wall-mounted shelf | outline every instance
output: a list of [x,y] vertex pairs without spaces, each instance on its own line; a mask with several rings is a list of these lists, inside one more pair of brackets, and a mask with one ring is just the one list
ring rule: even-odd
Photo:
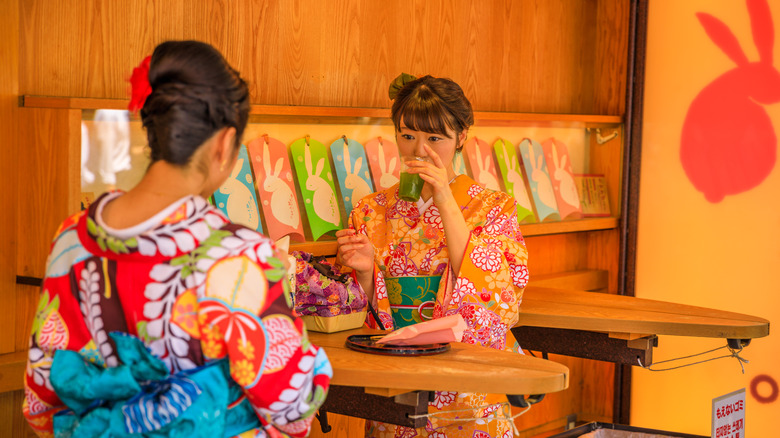
[[[607,217],[603,218],[589,218],[577,220],[562,221],[531,224],[524,224],[520,226],[522,232],[524,237],[569,233],[588,231],[592,231],[605,230],[617,228],[619,220],[615,217]],[[329,237],[323,237],[322,240],[314,242],[290,242],[290,251],[301,251],[323,255],[335,255],[337,246],[335,240],[325,240]]]
[[[253,104],[250,110],[251,121],[311,123],[335,123],[371,124],[389,124],[389,108],[334,107],[259,105]],[[598,127],[622,123],[622,117],[603,115],[485,112],[475,111],[475,125],[504,126],[526,126],[585,127]],[[126,110],[130,100],[122,99],[34,96],[21,96],[20,106],[30,108],[76,109],[85,110],[113,109]]]
[[[250,123],[335,124],[353,124],[364,125],[379,124],[390,125],[389,108],[322,107],[304,106],[251,105]],[[614,126],[622,122],[620,116],[487,112],[475,112],[475,124],[489,126],[539,126],[583,128],[587,127]],[[34,96],[25,95],[20,97],[20,106],[28,108],[68,109],[86,111],[105,109],[125,110],[129,101],[124,99]],[[604,217],[528,224],[521,225],[522,234],[526,237],[616,229],[620,219],[616,217]],[[291,243],[291,250],[300,250],[317,254],[332,255],[336,253],[336,244],[334,240],[321,240],[314,242]]]

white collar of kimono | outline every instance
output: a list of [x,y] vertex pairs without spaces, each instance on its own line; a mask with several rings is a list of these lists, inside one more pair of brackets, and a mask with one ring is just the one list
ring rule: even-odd
[[[425,212],[433,203],[433,197],[431,196],[427,201],[423,201],[420,197],[416,202],[417,208],[419,213],[421,214]],[[448,184],[452,184],[458,176],[459,175],[455,175],[449,182]]]
[[141,234],[156,227],[167,217],[179,208],[184,201],[192,196],[190,195],[185,196],[171,204],[150,218],[138,224],[128,228],[117,229],[106,225],[102,218],[103,207],[109,202],[124,194],[124,192],[119,191],[110,193],[101,200],[97,207],[95,218],[98,225],[102,228],[110,235],[120,239],[125,240]]

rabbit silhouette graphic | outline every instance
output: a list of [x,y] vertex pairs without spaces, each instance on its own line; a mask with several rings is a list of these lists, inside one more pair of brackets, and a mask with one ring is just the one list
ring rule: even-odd
[[298,227],[300,220],[297,204],[292,189],[280,178],[284,162],[282,157],[277,159],[273,171],[271,165],[270,153],[268,143],[264,143],[263,148],[263,164],[265,172],[265,179],[263,183],[263,190],[271,193],[270,210],[277,220],[284,224],[294,228]]
[[491,190],[501,190],[495,172],[493,169],[492,158],[489,145],[484,141],[475,137],[466,143],[466,147],[469,151],[469,155],[472,173],[476,181],[482,184],[487,188]]
[[358,157],[355,161],[353,169],[351,162],[348,145],[345,140],[343,147],[343,164],[346,171],[346,175],[344,184],[346,188],[351,190],[351,194],[348,201],[351,207],[353,206],[364,197],[373,192],[371,186],[361,177],[359,173],[362,167],[363,161],[363,157]]
[[238,159],[230,176],[219,189],[220,193],[227,196],[227,200],[225,210],[229,218],[233,221],[246,226],[252,229],[258,229],[259,223],[259,215],[257,209],[257,205],[253,195],[249,188],[238,179],[243,168],[246,157],[243,156]]
[[399,178],[394,173],[396,166],[397,157],[393,156],[388,162],[386,159],[382,142],[380,141],[378,145],[378,159],[381,172],[379,184],[383,190],[393,186],[395,183],[399,182]]
[[313,192],[312,204],[315,212],[322,220],[338,226],[340,222],[339,211],[335,194],[328,182],[321,176],[325,166],[325,159],[321,158],[317,161],[316,168],[312,168],[312,161],[311,154],[308,148],[304,148],[304,159],[308,177],[305,182],[306,189]]
[[551,146],[552,151],[551,155],[553,159],[553,168],[551,172],[552,176],[558,184],[560,196],[563,201],[570,206],[579,207],[579,197],[574,179],[571,173],[566,171],[568,155],[564,155],[560,159],[555,141],[552,141]]
[[697,17],[710,39],[736,64],[736,68],[724,73],[700,91],[689,107],[682,130],[680,149],[680,158],[686,175],[697,190],[701,191],[709,202],[718,203],[726,196],[745,192],[757,186],[770,174],[776,163],[777,139],[771,120],[762,105],[780,102],[780,74],[773,64],[774,28],[767,0],[747,0],[753,38],[759,54],[759,61],[750,63],[733,33],[722,21],[707,13],[697,13]]
[[555,209],[557,205],[549,175],[543,170],[544,164],[544,157],[541,153],[537,158],[533,145],[529,149],[530,162],[532,167],[531,179],[537,183],[537,191],[539,199],[542,203],[551,208]]
[[503,159],[507,170],[506,179],[511,185],[511,190],[515,199],[519,205],[528,210],[532,210],[533,209],[518,162],[516,159],[511,159],[515,156],[509,153],[509,148],[514,148],[513,144],[505,140],[500,140],[503,151]]

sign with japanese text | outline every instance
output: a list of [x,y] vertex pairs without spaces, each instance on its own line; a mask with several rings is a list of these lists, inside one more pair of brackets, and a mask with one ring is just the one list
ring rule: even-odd
[[745,438],[745,408],[746,390],[743,388],[741,389],[714,399],[712,403],[712,438]]

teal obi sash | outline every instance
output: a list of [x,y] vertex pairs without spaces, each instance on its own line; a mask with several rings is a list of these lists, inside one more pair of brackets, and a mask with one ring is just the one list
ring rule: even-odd
[[167,366],[150,352],[138,338],[130,335],[113,332],[108,335],[115,341],[117,352],[122,364],[111,369],[91,364],[75,351],[61,350],[55,353],[51,370],[51,382],[57,395],[69,409],[58,412],[53,418],[54,433],[56,437],[74,437],[89,436],[110,438],[135,437],[215,438],[230,437],[251,429],[261,427],[260,421],[239,386],[230,377],[228,360],[224,359],[211,362],[204,366],[170,375]]
[[432,319],[433,310],[441,278],[440,276],[386,277],[385,281],[395,330],[396,329]]

